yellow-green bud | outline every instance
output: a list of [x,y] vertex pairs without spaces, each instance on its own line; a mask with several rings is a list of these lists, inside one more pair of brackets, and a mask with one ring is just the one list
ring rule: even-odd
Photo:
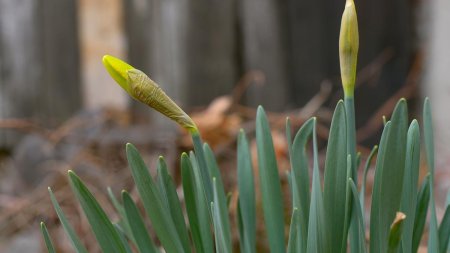
[[340,33],[339,44],[340,65],[341,71],[341,76],[344,93],[346,97],[353,97],[356,75],[357,56],[358,54],[359,42],[358,27],[357,16],[353,0],[346,0],[345,9],[342,16]]
[[115,81],[131,96],[135,99],[151,107],[169,118],[173,120],[186,129],[192,132],[198,131],[196,126],[192,119],[169,97],[165,93],[160,87],[143,72],[116,58],[111,56],[103,56],[103,62],[106,68]]

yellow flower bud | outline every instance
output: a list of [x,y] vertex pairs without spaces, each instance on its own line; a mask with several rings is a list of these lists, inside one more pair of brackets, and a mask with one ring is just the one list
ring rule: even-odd
[[346,97],[353,97],[355,83],[356,73],[357,58],[359,45],[358,24],[357,20],[357,16],[353,0],[346,0],[345,9],[342,16],[340,33],[339,44],[340,63],[342,84],[343,85],[344,93]]
[[113,57],[114,56],[105,55],[102,60],[103,63],[108,72],[111,76],[123,89],[129,93],[129,88],[127,82],[128,77],[127,72],[128,70],[135,69],[135,68],[123,61],[117,58]]
[[186,129],[192,132],[198,131],[196,126],[192,119],[169,97],[165,93],[160,87],[143,72],[118,59],[111,56],[103,56],[103,62],[106,68],[115,81],[123,88],[127,91],[127,93],[135,99],[151,107],[169,118],[173,120]]

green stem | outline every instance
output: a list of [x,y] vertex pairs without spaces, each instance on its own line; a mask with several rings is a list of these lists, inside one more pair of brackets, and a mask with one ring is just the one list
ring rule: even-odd
[[355,183],[355,185],[358,185],[358,178],[356,164],[356,142],[355,117],[354,100],[353,96],[345,96],[344,100],[346,112],[347,126],[347,153],[351,155],[352,159],[352,179]]

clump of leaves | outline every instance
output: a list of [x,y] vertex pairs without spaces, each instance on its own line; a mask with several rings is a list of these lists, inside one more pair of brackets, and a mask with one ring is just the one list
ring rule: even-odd
[[[428,209],[430,213],[428,252],[446,253],[450,232],[450,212],[448,206],[441,224],[437,223],[433,186],[434,180],[434,159],[432,122],[429,99],[425,99],[423,115],[423,134],[429,173],[418,188],[421,141],[419,124],[417,120],[408,121],[407,104],[403,98],[398,102],[390,119],[385,124],[379,145],[373,148],[364,167],[364,176],[362,182],[358,182],[358,170],[360,158],[356,153],[354,107],[354,87],[358,46],[358,31],[355,7],[352,0],[347,0],[341,24],[340,49],[341,73],[344,91],[344,100],[337,103],[331,123],[324,172],[323,187],[319,168],[316,131],[316,117],[306,121],[293,139],[289,119],[286,123],[286,134],[289,147],[291,170],[288,174],[292,199],[291,215],[288,238],[285,238],[285,227],[283,213],[285,209],[270,128],[264,109],[259,106],[256,118],[256,135],[258,159],[258,168],[264,220],[270,252],[347,252],[349,247],[352,252],[417,252],[425,226]],[[148,105],[175,121],[191,133],[195,152],[181,154],[181,171],[187,221],[175,187],[163,157],[159,157],[156,178],[152,178],[137,149],[131,144],[126,144],[126,154],[134,180],[151,226],[158,239],[158,243],[152,240],[143,217],[130,195],[124,190],[119,201],[110,191],[110,196],[121,218],[119,222],[112,222],[81,179],[72,171],[68,172],[71,187],[85,214],[95,236],[103,252],[147,252],[151,253],[164,251],[169,253],[192,252],[232,252],[232,244],[227,196],[216,160],[210,147],[202,141],[197,127],[190,117],[164,93],[158,85],[142,72],[113,56],[105,56],[102,61],[115,81],[134,98]],[[237,137],[237,168],[239,196],[237,208],[240,252],[251,253],[256,252],[256,206],[253,167],[246,135],[242,130]],[[370,214],[370,240],[366,241],[366,232],[364,201],[367,172],[372,159],[376,156],[376,166]],[[50,196],[57,214],[76,252],[88,252],[65,216],[49,187]],[[311,139],[313,157],[312,180],[310,188],[307,150]],[[55,251],[45,224],[40,223],[49,253]]]

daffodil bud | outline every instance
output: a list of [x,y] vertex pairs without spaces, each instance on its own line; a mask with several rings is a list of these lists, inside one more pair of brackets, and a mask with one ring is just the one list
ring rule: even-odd
[[131,96],[135,99],[151,107],[169,118],[173,120],[186,129],[192,132],[198,131],[196,126],[192,119],[169,97],[165,93],[160,87],[143,72],[118,59],[111,56],[103,56],[103,62],[106,68],[115,81]]
[[341,76],[344,93],[346,97],[353,97],[355,83],[357,59],[359,44],[358,26],[357,17],[354,2],[353,0],[346,0],[345,9],[342,16],[340,33],[339,44],[340,65],[341,71]]

